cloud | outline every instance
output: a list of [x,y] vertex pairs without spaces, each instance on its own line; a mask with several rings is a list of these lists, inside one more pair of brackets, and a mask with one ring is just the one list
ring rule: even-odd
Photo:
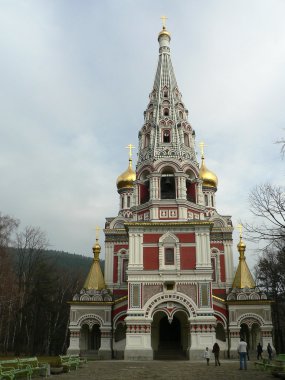
[[1,92],[0,111],[1,116],[0,169],[2,180],[0,192],[2,211],[20,218],[23,224],[38,225],[48,233],[52,248],[91,255],[96,225],[104,226],[105,216],[117,216],[119,200],[115,184],[117,176],[126,169],[128,156],[125,147],[130,142],[137,146],[137,134],[143,123],[143,115],[153,83],[158,57],[157,35],[161,27],[159,17],[165,13],[172,36],[171,53],[176,77],[186,105],[189,110],[189,120],[196,131],[197,141],[205,140],[207,166],[219,176],[219,186],[217,197],[218,212],[233,215],[234,222],[249,217],[247,200],[250,189],[256,184],[266,181],[284,183],[284,164],[274,143],[283,133],[285,115],[283,100],[285,83],[284,64],[285,58],[284,3],[264,1],[215,2],[173,1],[114,1],[94,2],[58,1],[40,2],[31,0],[20,3],[12,1],[0,3],[0,46],[1,50],[0,73]]

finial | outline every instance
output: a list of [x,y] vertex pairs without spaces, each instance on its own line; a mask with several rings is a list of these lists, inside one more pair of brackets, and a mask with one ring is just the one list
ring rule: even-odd
[[96,228],[96,235],[95,233],[96,239],[96,240],[98,243],[101,228],[98,226],[96,226],[95,230]]
[[242,238],[242,231],[243,227],[242,224],[239,224],[236,226],[239,231],[239,234],[241,240]]
[[128,149],[129,149],[129,159],[132,159],[132,150],[135,149],[135,146],[131,145],[133,144],[129,144],[125,147]]
[[204,147],[206,146],[204,142],[203,141],[199,143],[201,154],[201,158],[204,159]]
[[166,20],[169,19],[165,16],[161,16],[162,24],[163,29],[166,29]]

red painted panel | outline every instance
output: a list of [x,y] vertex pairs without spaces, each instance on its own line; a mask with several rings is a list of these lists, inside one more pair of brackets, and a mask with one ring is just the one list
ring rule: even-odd
[[196,248],[194,247],[181,247],[180,250],[180,260],[181,270],[194,269],[195,269],[196,263]]
[[195,243],[195,233],[177,233],[176,235],[181,243]]
[[117,283],[118,279],[118,257],[116,256],[114,256],[113,271],[113,282],[116,283]]
[[224,282],[225,282],[225,259],[224,255],[220,255],[220,271],[221,281]]
[[158,247],[144,247],[143,250],[143,262],[144,270],[155,270],[159,269],[159,251]]
[[210,242],[210,247],[212,248],[216,248],[220,250],[220,251],[224,251],[224,247],[223,243],[214,243]]
[[159,238],[163,235],[159,234],[144,234],[143,237],[143,243],[157,243],[159,242]]
[[213,289],[212,291],[213,295],[214,295],[221,298],[225,299],[226,297],[226,289]]
[[127,249],[129,248],[128,244],[115,244],[114,247],[114,251],[115,253],[119,251],[121,249]]
[[187,200],[192,202],[195,203],[196,203],[196,185],[193,183],[187,183]]
[[128,293],[127,289],[115,289],[114,288],[113,293],[116,297],[115,297],[116,299],[124,296],[128,295]]

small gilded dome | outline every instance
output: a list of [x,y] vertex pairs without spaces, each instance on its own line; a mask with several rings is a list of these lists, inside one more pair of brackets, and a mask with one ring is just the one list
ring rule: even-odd
[[202,163],[200,168],[199,177],[202,181],[203,179],[203,186],[214,188],[217,188],[218,183],[218,179],[216,175],[214,173],[207,169],[204,162],[204,157],[202,157]]
[[163,26],[163,28],[159,34],[158,36],[158,40],[161,36],[165,35],[169,37],[170,40],[171,38],[171,36],[169,32],[167,31],[165,26]]
[[117,179],[117,182],[116,182],[118,190],[125,188],[133,188],[134,186],[134,182],[136,179],[136,174],[134,170],[132,168],[132,159],[129,159],[129,165],[126,171],[121,174]]

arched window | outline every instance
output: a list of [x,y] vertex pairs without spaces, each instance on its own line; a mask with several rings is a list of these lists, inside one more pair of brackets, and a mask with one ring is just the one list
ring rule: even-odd
[[170,143],[170,131],[168,130],[164,130],[163,133],[163,143]]
[[170,248],[166,247],[164,250],[164,261],[165,265],[174,265],[174,248]]
[[161,199],[176,199],[176,194],[175,179],[173,171],[170,167],[169,169],[165,169],[161,177]]
[[183,112],[181,111],[179,111],[179,118],[182,119],[183,119]]
[[204,196],[205,201],[205,205],[208,206],[208,196],[206,193]]
[[128,259],[123,259],[122,262],[122,282],[125,282],[123,283],[127,282],[127,275],[128,263]]
[[185,146],[188,146],[189,148],[189,135],[186,133],[184,133],[184,142]]
[[127,196],[127,206],[129,209],[130,205],[130,196]]
[[121,201],[121,209],[125,208],[124,207],[124,199],[122,196]]
[[165,116],[169,116],[169,109],[168,108],[164,108],[163,111],[163,115]]
[[168,90],[164,90],[163,92],[163,96],[164,98],[168,98]]
[[149,146],[150,138],[150,134],[149,133],[145,135],[144,142],[144,147],[148,147]]
[[212,281],[214,282],[218,281],[216,279],[216,260],[213,256],[211,259],[211,263],[213,271],[212,276]]

